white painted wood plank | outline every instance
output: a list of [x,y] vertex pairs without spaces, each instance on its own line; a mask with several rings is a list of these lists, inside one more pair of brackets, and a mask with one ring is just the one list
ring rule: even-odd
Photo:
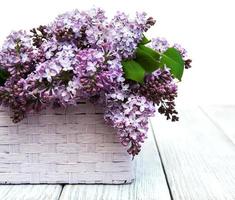
[[174,200],[235,200],[235,147],[231,140],[226,137],[208,118],[199,108],[180,109],[180,122],[174,123],[167,121],[161,117],[155,118],[152,122],[157,141],[160,151]]
[[59,199],[60,194],[62,189],[62,186],[58,185],[1,185],[0,188],[0,199],[3,200],[55,200]]
[[0,199],[2,199],[2,197],[6,196],[9,192],[11,190],[12,186],[8,185],[1,185],[0,188]]
[[143,149],[140,155],[136,157],[136,179],[134,183],[127,185],[66,185],[63,190],[60,200],[170,200],[170,197],[164,174],[161,165],[159,157],[154,141],[153,136],[151,131],[149,137],[146,142],[143,146]]
[[235,145],[235,105],[222,105],[218,106],[201,106],[202,111],[208,116],[215,125],[216,126],[224,132],[233,142]]

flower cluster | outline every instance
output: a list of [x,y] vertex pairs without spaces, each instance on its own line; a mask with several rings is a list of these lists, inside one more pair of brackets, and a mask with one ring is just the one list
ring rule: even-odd
[[151,26],[155,24],[155,20],[154,20],[150,17],[151,18],[146,18],[146,13],[137,13],[136,19],[134,20],[129,20],[128,16],[126,14],[122,13],[118,13],[111,22],[111,26],[110,29],[111,31],[109,39],[111,40],[113,50],[119,54],[122,58],[126,58],[133,57],[133,56],[138,44],[141,40],[143,36],[143,32],[147,31]]
[[129,154],[136,155],[138,154],[141,148],[141,143],[143,143],[145,138],[147,137],[146,134],[148,130],[148,118],[154,115],[155,109],[153,101],[149,101],[143,96],[131,94],[127,97],[125,102],[122,101],[124,95],[118,94],[114,94],[116,95],[111,95],[108,101],[105,114],[105,120],[112,126],[118,130],[118,136],[121,142],[125,146],[130,145],[128,152]]
[[145,80],[145,84],[138,87],[137,91],[140,95],[145,96],[148,100],[153,102],[160,107],[158,109],[159,113],[163,114],[168,118],[166,119],[170,119],[173,121],[177,121],[178,119],[177,114],[178,114],[176,110],[175,109],[175,105],[174,101],[177,96],[177,85],[176,85],[172,76],[169,71],[170,70],[164,69],[160,69],[156,71],[153,74],[146,76]]
[[[30,112],[38,112],[51,105],[64,106],[76,105],[80,99],[103,105],[105,109],[104,118],[106,122],[117,130],[117,134],[122,144],[128,147],[128,152],[134,156],[138,154],[141,148],[141,144],[147,136],[148,126],[148,120],[155,112],[155,106],[159,106],[158,111],[173,121],[178,120],[174,102],[177,92],[177,87],[172,76],[167,67],[157,70],[151,74],[146,74],[142,84],[126,78],[122,63],[123,60],[134,59],[136,50],[139,44],[143,39],[143,33],[155,24],[155,20],[144,13],[137,13],[134,19],[123,13],[118,12],[110,21],[106,18],[103,9],[93,9],[86,11],[80,11],[76,10],[60,15],[51,24],[32,29],[29,33],[21,31],[11,33],[7,38],[0,51],[0,76],[2,70],[8,76],[0,88],[0,104],[11,108],[13,121],[18,123]],[[162,38],[152,39],[151,47],[160,53],[167,50],[169,43]],[[186,52],[180,45],[174,45],[185,59],[185,68],[190,67],[191,60],[186,59]]]

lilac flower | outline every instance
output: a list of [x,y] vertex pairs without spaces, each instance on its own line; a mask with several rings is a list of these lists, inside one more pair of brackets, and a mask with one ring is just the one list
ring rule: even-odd
[[187,53],[186,49],[185,49],[179,44],[174,44],[173,47],[177,49],[179,51],[183,58],[186,58],[187,57]]
[[45,78],[49,81],[47,82],[51,82],[53,77],[54,77],[59,74],[62,68],[61,67],[61,66],[49,60],[45,62],[38,65],[37,66],[35,72],[35,79],[39,79],[37,80],[42,81],[43,78]]
[[45,70],[45,74],[41,76],[45,78],[50,82],[52,81],[52,77],[56,76],[60,71],[60,69],[61,68],[57,67],[57,65],[53,65],[49,67],[46,67]]
[[139,86],[139,87],[136,92],[144,96],[150,101],[154,102],[155,104],[159,106],[159,110],[158,108],[159,113],[163,114],[168,118],[166,119],[170,119],[173,121],[177,121],[178,119],[177,114],[178,114],[176,110],[175,109],[175,105],[174,101],[177,96],[177,86],[175,83],[173,78],[168,69],[159,69],[152,74],[147,76],[145,80],[145,84]]
[[154,115],[155,109],[153,102],[147,101],[145,97],[141,96],[137,96],[132,94],[127,98],[127,101],[122,103],[115,98],[113,99],[107,99],[108,103],[106,107],[105,120],[112,126],[117,129],[119,139],[124,146],[128,146],[128,152],[134,156],[138,154],[140,150],[142,144],[147,137],[148,125],[148,118]]
[[141,40],[143,36],[143,32],[150,28],[151,25],[148,22],[148,20],[145,13],[137,13],[136,15],[136,19],[134,20],[130,20],[128,16],[126,14],[118,12],[115,16],[111,22],[110,26],[110,34],[109,38],[111,43],[112,41],[113,50],[119,53],[123,58],[127,58],[132,57],[138,44]]
[[163,52],[167,50],[169,48],[169,44],[167,40],[164,38],[153,38],[151,44],[150,44],[152,48],[159,52]]
[[73,70],[72,63],[72,61],[68,58],[63,58],[65,59],[61,59],[59,62],[62,67],[62,70],[65,71]]
[[80,89],[85,97],[87,98],[98,95],[102,92],[106,92],[110,91],[114,87],[116,87],[116,84],[120,81],[125,81],[121,78],[123,75],[122,66],[118,58],[112,57],[112,59],[109,58],[109,54],[105,54],[102,50],[94,49],[90,48],[85,50],[79,51],[76,58],[77,62],[75,69],[75,73],[79,79],[79,83]]
[[[133,81],[126,80],[122,64],[122,60],[134,58],[136,49],[144,34],[156,22],[153,18],[147,17],[146,13],[136,13],[135,17],[131,18],[124,13],[119,12],[110,20],[107,19],[103,10],[99,9],[92,9],[87,11],[80,11],[76,10],[59,15],[53,22],[45,26],[40,26],[31,30],[32,36],[24,31],[13,32],[7,38],[0,51],[0,66],[1,70],[7,70],[11,75],[0,88],[0,104],[11,108],[13,121],[18,122],[22,120],[29,112],[38,112],[52,105],[63,106],[77,105],[78,100],[85,100],[93,103],[102,105],[105,109],[104,118],[108,124],[117,130],[117,135],[123,145],[127,147],[129,153],[135,156],[141,151],[141,145],[147,137],[148,127],[148,120],[155,112],[155,105],[158,105],[158,111],[173,121],[177,119],[174,101],[177,95],[177,87],[168,69],[160,69],[151,74],[147,75],[143,84],[139,84]],[[152,40],[151,47],[157,51],[162,52],[166,51],[170,44],[164,38],[157,38]],[[185,60],[185,67],[189,67],[191,60],[186,59],[186,51],[179,45],[174,45],[180,52]]]
[[68,92],[73,96],[74,96],[75,98],[76,94],[78,87],[77,83],[74,81],[69,81],[68,84],[67,88],[67,92]]
[[30,36],[24,31],[19,31],[17,32],[12,32],[7,38],[2,47],[0,54],[0,65],[10,72],[11,75],[14,76],[26,73],[29,71],[30,67],[29,65],[31,61],[34,61],[37,56],[37,50],[32,46],[32,42]]
[[185,69],[187,69],[191,68],[191,64],[192,60],[188,58],[188,57],[186,49],[184,49],[181,45],[177,44],[173,44],[175,45],[173,47],[177,49],[180,53],[183,58],[183,59],[185,63]]

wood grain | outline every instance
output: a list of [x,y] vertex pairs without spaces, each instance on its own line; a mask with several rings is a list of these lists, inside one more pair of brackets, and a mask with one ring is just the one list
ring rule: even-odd
[[[54,200],[58,199],[65,200],[162,200],[169,200],[171,199],[167,185],[166,178],[169,184],[171,193],[174,200],[235,200],[235,133],[234,129],[235,115],[235,106],[205,106],[198,108],[188,108],[180,109],[180,122],[174,123],[165,121],[165,119],[160,116],[151,120],[160,153],[160,158],[151,132],[149,138],[143,146],[143,150],[139,157],[136,157],[136,181],[130,185],[66,185],[63,190],[61,195],[62,186],[58,185],[0,185],[0,200]],[[164,165],[164,171],[161,164],[161,158]],[[165,171],[167,177],[163,176]]]
[[221,105],[219,106],[202,106],[200,107],[202,111],[206,114],[215,125],[218,128],[226,134],[233,142],[235,145],[235,105]]
[[199,108],[191,108],[180,110],[180,122],[174,123],[166,121],[161,116],[151,121],[154,128],[156,138],[164,165],[171,190],[174,200],[235,200],[235,147],[233,142],[219,129],[211,121]]
[[60,185],[1,185],[0,188],[0,199],[3,200],[58,200],[62,189],[62,186]]
[[136,170],[135,168],[136,175],[136,179],[134,183],[129,185],[66,185],[63,190],[60,200],[170,200],[169,190],[168,189],[157,150],[154,141],[152,133],[150,131],[148,141],[142,146],[144,147],[140,155],[136,157]]

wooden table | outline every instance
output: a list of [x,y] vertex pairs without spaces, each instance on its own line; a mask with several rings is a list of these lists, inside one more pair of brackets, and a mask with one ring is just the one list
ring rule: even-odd
[[140,156],[136,157],[136,181],[130,185],[25,185],[0,185],[0,200],[54,200],[58,199],[65,200],[173,200],[235,200],[235,106],[230,106],[203,106],[180,109],[180,122],[174,123],[169,122],[159,115],[151,120],[151,128],[148,139],[144,145]]

